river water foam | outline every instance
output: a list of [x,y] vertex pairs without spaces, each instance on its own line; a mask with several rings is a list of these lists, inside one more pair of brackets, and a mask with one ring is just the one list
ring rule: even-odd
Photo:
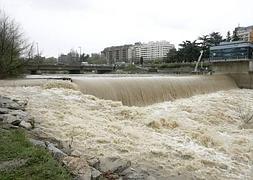
[[250,179],[253,175],[252,163],[253,161],[253,131],[252,127],[245,125],[241,118],[242,109],[253,109],[253,90],[241,89],[237,89],[218,92],[165,102],[144,107],[134,107],[123,106],[121,102],[99,99],[93,96],[84,94],[68,85],[67,88],[55,88],[51,86],[36,86],[32,87],[0,87],[0,94],[21,99],[28,99],[29,103],[27,109],[35,118],[36,125],[44,136],[53,137],[62,141],[68,146],[73,136],[73,148],[85,154],[92,156],[119,156],[130,160],[165,176],[175,175],[185,173],[189,173],[200,179]]

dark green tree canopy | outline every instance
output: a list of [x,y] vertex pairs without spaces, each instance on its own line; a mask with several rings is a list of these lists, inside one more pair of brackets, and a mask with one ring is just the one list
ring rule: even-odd
[[238,36],[238,31],[237,33],[238,29],[236,27],[233,32],[232,39],[232,41],[239,41],[240,39]]
[[180,45],[179,43],[179,48],[178,50],[174,49],[170,50],[168,54],[167,52],[167,57],[165,61],[169,63],[174,62],[190,62],[197,61],[198,58],[200,54],[200,51],[203,50],[203,57],[201,58],[209,58],[209,55],[210,47],[213,46],[219,45],[223,40],[223,39],[222,35],[218,32],[213,32],[207,35],[203,35],[198,38],[198,40],[190,41],[189,40],[183,41]]
[[230,42],[232,38],[231,39],[231,35],[230,31],[227,32],[226,41],[229,42]]

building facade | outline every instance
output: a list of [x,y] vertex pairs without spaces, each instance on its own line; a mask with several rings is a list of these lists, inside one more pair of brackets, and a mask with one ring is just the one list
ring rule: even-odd
[[139,43],[135,44],[135,60],[137,60],[141,58],[142,57],[144,61],[149,61],[157,59],[162,59],[166,57],[168,52],[175,47],[172,43],[171,45],[168,41],[157,41],[155,42],[151,41],[151,42],[140,44],[142,43]]
[[130,49],[133,46],[131,45],[124,45],[122,46],[114,46],[105,48],[101,53],[102,55],[106,60],[108,64],[114,64],[120,62],[129,62],[130,57],[128,56],[132,53],[129,53]]
[[166,57],[168,52],[173,48],[175,48],[175,46],[167,41],[158,41],[154,42],[153,41],[146,43],[142,43],[138,42],[133,45],[114,46],[106,48],[101,52],[104,57],[106,58],[107,62],[107,63],[112,64],[119,62],[125,62],[130,63],[135,62],[139,62],[141,57],[142,57],[145,62],[150,61],[158,59],[162,59]]
[[242,41],[236,41],[232,42],[223,42],[219,44],[221,45],[211,47],[210,50],[210,60],[212,61],[237,60],[249,59],[253,59],[253,44],[252,42]]
[[238,27],[236,28],[238,37],[242,40],[244,41],[253,42],[253,26],[250,26],[246,27]]

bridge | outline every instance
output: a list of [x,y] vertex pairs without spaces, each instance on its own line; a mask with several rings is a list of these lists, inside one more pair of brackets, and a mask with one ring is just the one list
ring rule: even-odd
[[25,69],[26,73],[31,74],[51,73],[62,73],[77,74],[81,74],[85,72],[93,72],[93,71],[99,74],[115,71],[115,66],[111,65],[103,64],[94,64],[76,65],[56,65],[38,64],[39,65],[31,64],[33,65],[29,64],[25,66]]

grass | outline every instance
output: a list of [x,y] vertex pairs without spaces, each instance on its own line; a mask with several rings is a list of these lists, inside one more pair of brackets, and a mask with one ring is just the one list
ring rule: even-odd
[[39,147],[35,147],[26,139],[25,131],[20,129],[16,130],[4,130],[0,128],[0,166],[3,161],[19,160],[21,159],[28,160],[24,165],[19,167],[13,168],[0,169],[0,180],[19,179],[30,179],[34,180],[45,179],[71,179],[70,174],[55,160],[53,158],[47,150]]

